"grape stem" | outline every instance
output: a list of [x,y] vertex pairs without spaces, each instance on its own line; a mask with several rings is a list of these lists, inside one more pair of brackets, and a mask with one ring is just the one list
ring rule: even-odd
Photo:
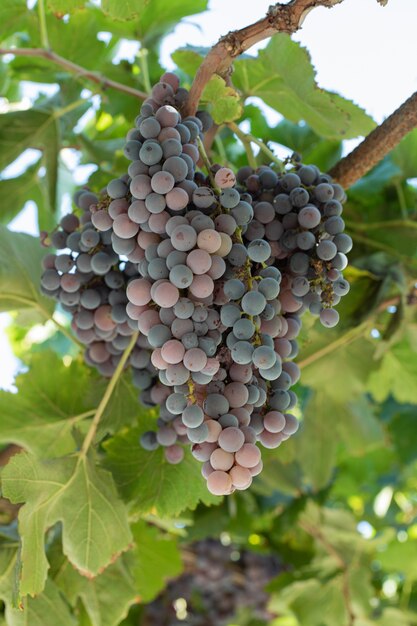
[[[249,137],[242,132],[236,124],[236,128],[239,130],[239,134],[236,130],[233,131],[243,144],[246,154],[249,166],[254,170],[256,170],[258,166],[257,163],[256,156],[254,155]],[[229,124],[230,130],[232,130],[232,128]]]
[[207,154],[203,143],[199,136],[197,139],[197,143],[200,156],[207,170],[210,181],[211,186],[217,195],[220,195],[221,191],[217,186],[215,182],[213,174],[211,168],[211,164]]
[[187,382],[188,388],[188,398],[192,404],[195,404],[196,402],[195,387],[194,382],[191,377],[190,377]]
[[379,126],[374,129],[352,152],[342,159],[330,170],[329,174],[346,189],[357,181],[376,165],[412,130],[417,126],[417,91]]
[[[253,169],[257,169],[256,159],[253,154],[249,144],[255,143],[266,156],[272,161],[279,166],[280,170],[284,169],[283,168],[283,164],[281,160],[276,157],[270,149],[266,145],[263,141],[257,138],[253,135],[248,133],[244,133],[235,122],[229,122],[228,126],[240,140],[244,146],[248,156],[248,163]],[[249,154],[253,155],[251,160]],[[249,146],[249,150],[246,150],[247,146]]]
[[[230,67],[234,59],[255,44],[280,32],[291,34],[299,30],[310,10],[320,6],[330,8],[344,1],[342,0],[291,0],[286,4],[278,3],[270,7],[265,17],[250,25],[239,30],[233,31],[221,38],[211,49],[200,65],[190,90],[189,98],[186,107],[185,115],[194,115],[206,85],[215,73],[226,79],[230,79]],[[379,126],[368,135],[359,146],[335,165],[328,173],[345,188],[350,187],[385,157],[417,124],[417,91]]]
[[43,58],[62,67],[69,72],[75,74],[77,78],[85,78],[99,85],[104,90],[109,88],[114,89],[132,96],[140,100],[146,99],[148,94],[139,90],[110,79],[99,73],[87,69],[57,54],[53,51],[49,49],[39,48],[0,48],[0,56],[9,54],[15,56],[34,57]]
[[49,50],[50,47],[47,29],[45,9],[44,0],[37,0],[38,7],[38,11],[41,41],[43,48]]
[[141,48],[138,53],[139,62],[142,71],[143,79],[143,84],[146,90],[149,94],[152,90],[152,86],[150,81],[148,61],[148,50],[145,48]]
[[299,29],[310,10],[317,6],[332,7],[344,0],[292,0],[287,5],[279,2],[270,7],[265,17],[250,25],[239,30],[233,31],[221,38],[212,48],[201,64],[191,87],[185,115],[194,115],[205,87],[214,74],[218,74],[224,78],[228,76],[233,60],[252,46],[257,43],[272,36],[278,32],[293,33]]
[[115,371],[108,384],[105,392],[98,406],[91,424],[83,443],[80,453],[80,458],[85,457],[89,448],[93,441],[97,431],[99,423],[109,402],[116,385],[122,373],[131,352],[136,344],[139,332],[135,332],[132,336],[128,345],[123,353]]

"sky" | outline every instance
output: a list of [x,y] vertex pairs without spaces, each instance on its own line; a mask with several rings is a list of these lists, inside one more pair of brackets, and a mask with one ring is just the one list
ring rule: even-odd
[[[329,10],[320,6],[309,13],[301,30],[292,37],[308,49],[317,72],[318,86],[337,92],[359,104],[380,123],[404,101],[417,90],[417,39],[415,32],[417,21],[417,0],[389,0],[387,7],[381,7],[376,0],[346,0]],[[247,25],[263,17],[271,4],[271,0],[209,0],[209,11],[189,18],[177,26],[174,32],[165,39],[161,51],[163,65],[170,69],[174,67],[170,54],[178,48],[188,45],[211,46],[224,34]],[[13,379],[19,367],[19,361],[13,357],[5,330],[10,319],[7,314],[0,314],[0,388],[13,389]],[[9,225],[13,230],[37,234],[35,205],[29,203],[25,210]],[[65,158],[79,185],[84,183],[90,172],[88,168],[77,168],[73,156],[67,151]],[[7,177],[16,176],[27,166],[32,155],[29,151],[26,156],[7,170]],[[124,45],[120,51],[119,58],[130,58],[135,49],[133,45]],[[263,42],[251,49],[251,54],[268,43]],[[31,97],[36,92],[28,86],[26,96]],[[353,148],[354,142],[346,142],[346,152]]]

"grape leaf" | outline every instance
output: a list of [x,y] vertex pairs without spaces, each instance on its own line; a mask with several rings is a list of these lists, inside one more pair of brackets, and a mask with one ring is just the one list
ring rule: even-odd
[[48,19],[48,36],[51,47],[55,52],[76,63],[95,71],[104,71],[105,65],[110,65],[115,46],[117,46],[117,39],[113,38],[107,43],[98,39],[97,34],[101,29],[97,19],[100,15],[100,11],[88,6],[87,10],[74,12],[69,21],[60,20],[51,15]]
[[[20,375],[17,379],[18,394],[0,391],[0,443],[15,443],[43,458],[51,458],[65,455],[74,451],[76,446],[72,433],[74,427],[79,426],[85,418],[92,417],[109,383],[80,361],[73,360],[68,367],[54,352],[44,351],[31,356],[29,372]],[[134,424],[141,409],[138,402],[137,391],[129,381],[131,376],[130,372],[126,372],[119,379],[103,414],[98,430],[98,439],[125,426]],[[72,392],[77,388],[77,393]]]
[[48,580],[43,592],[34,598],[29,597],[23,601],[23,610],[14,609],[9,606],[6,610],[7,626],[57,626],[76,626],[76,621],[74,617],[70,612],[66,603],[63,597],[57,588],[52,582]]
[[60,145],[58,117],[57,113],[42,107],[35,107],[26,111],[14,111],[0,115],[0,169],[4,168],[16,159],[27,147],[42,150],[46,167],[48,197],[51,206],[55,206],[56,198],[58,163],[58,158]]
[[[337,94],[319,88],[315,80],[315,73],[308,52],[287,35],[280,33],[273,37],[267,47],[259,52],[258,57],[254,58],[247,55],[234,61],[233,85],[240,90],[245,98],[254,96],[259,97],[266,103],[284,115],[291,122],[306,121],[319,136],[335,139],[347,138],[368,134],[376,124],[361,108]],[[187,47],[174,52],[172,56],[177,65],[191,76],[195,74],[206,53],[204,49],[196,47]],[[268,139],[275,140],[271,135]]]
[[130,563],[131,570],[134,576],[138,592],[142,602],[150,602],[163,588],[167,580],[180,574],[182,569],[181,559],[176,540],[163,535],[154,527],[148,525],[142,520],[131,527],[136,547],[126,556]]
[[[302,371],[302,383],[318,391],[325,389],[326,396],[338,403],[351,401],[365,391],[365,385],[371,371],[378,368],[373,359],[375,347],[370,338],[362,336],[365,331],[359,327],[342,335],[336,331],[320,328],[317,322],[314,327],[301,331],[302,358],[298,360]],[[339,367],[342,362],[344,367]]]
[[47,5],[50,10],[54,13],[60,15],[71,13],[78,9],[82,9],[85,5],[85,0],[47,0]]
[[169,33],[178,23],[183,17],[200,13],[206,10],[208,4],[207,0],[176,0],[173,2],[170,0],[138,0],[103,0],[101,4],[104,12],[112,18],[118,20],[136,20],[135,25],[135,29],[137,36],[144,45],[148,45],[156,39]]
[[343,455],[361,456],[368,451],[380,447],[385,447],[386,443],[383,429],[373,413],[371,405],[364,396],[360,396],[355,402],[339,401],[328,393],[325,386],[321,390],[317,390],[308,401],[303,413],[303,422],[299,432],[294,439],[297,452],[296,456],[304,474],[304,480],[310,484],[317,490],[323,488],[330,480],[337,464],[338,450],[343,451]]
[[181,573],[182,566],[176,540],[164,534],[140,520],[131,527],[135,544],[133,548],[119,559],[96,578],[89,580],[79,574],[71,565],[62,553],[57,544],[54,545],[52,553],[49,553],[51,562],[51,577],[55,583],[65,594],[71,605],[75,607],[81,598],[93,626],[117,626],[127,614],[129,607],[138,602],[150,602],[163,588],[167,579]]
[[16,310],[26,308],[36,311],[44,320],[50,318],[54,309],[54,303],[40,294],[39,285],[41,271],[41,260],[47,251],[41,247],[38,239],[27,234],[11,232],[5,227],[0,225],[0,311]]
[[226,85],[225,81],[219,76],[213,76],[206,86],[202,95],[201,102],[211,104],[210,112],[216,124],[221,124],[233,121],[240,118],[242,114],[242,105],[240,101],[240,97],[236,90]]
[[316,392],[307,404],[304,413],[304,420],[300,431],[297,435],[295,441],[298,452],[297,458],[305,477],[305,481],[312,485],[315,490],[319,490],[330,481],[336,462],[337,441],[335,434],[335,422],[340,418],[334,410],[334,406],[325,393]]
[[4,41],[24,27],[28,17],[28,12],[26,0],[3,0],[0,4],[0,22],[1,26],[0,35],[0,41]]
[[[122,552],[128,548],[132,538],[127,519],[127,512],[118,498],[111,476],[103,470],[96,467],[91,459],[83,456],[65,457],[48,461],[39,461],[29,453],[21,453],[13,457],[2,473],[3,495],[14,503],[25,503],[19,513],[19,528],[22,541],[22,568],[20,590],[22,595],[35,595],[43,590],[47,576],[48,564],[44,549],[44,535],[47,529],[59,521],[63,524],[63,550],[72,564],[85,576],[94,577]],[[78,502],[81,506],[73,506]]]
[[2,193],[5,198],[13,198],[13,202],[4,202],[0,212],[0,219],[1,223],[6,224],[12,220],[21,210],[26,202],[30,200],[34,201],[38,206],[42,205],[45,200],[43,193],[42,182],[38,175],[38,172],[40,163],[38,162],[28,168],[24,173],[17,177],[6,179],[1,181]]
[[[121,376],[118,381],[104,412],[97,431],[98,437],[101,438],[109,433],[115,433],[124,427],[136,424],[139,416],[143,415],[144,411],[143,407],[139,403],[137,390],[131,382],[131,372],[129,371]],[[97,382],[90,390],[89,397],[98,405],[104,393],[107,381],[97,376]]]
[[75,619],[71,614],[65,601],[54,582],[48,580],[43,592],[35,598],[25,598],[22,603],[22,609],[15,608],[13,599],[15,579],[16,557],[16,550],[2,546],[0,560],[0,597],[6,605],[5,614],[8,626],[55,626],[58,624],[64,626],[75,626]]
[[391,157],[394,162],[401,170],[405,178],[413,178],[417,176],[417,130],[415,129],[407,135],[404,138],[394,149],[391,154]]
[[[210,104],[209,109],[215,123],[220,125],[238,119],[242,116],[243,108],[239,93],[233,88],[227,85],[224,79],[216,75],[210,79],[205,87],[200,100],[201,104]],[[194,76],[203,59],[201,55],[207,52],[207,49],[191,47],[176,50],[171,56],[176,64],[191,77]]]
[[409,539],[405,542],[401,542],[395,539],[387,545],[383,551],[379,552],[377,557],[382,567],[382,569],[388,572],[395,572],[403,574],[408,580],[417,580],[417,541]]
[[127,614],[130,607],[139,601],[139,591],[136,586],[135,581],[127,566],[125,554],[96,578],[89,580],[79,574],[62,554],[57,557],[51,557],[51,576],[56,584],[65,594],[70,604],[76,607],[80,598],[93,626],[117,626]]
[[[85,412],[89,412],[92,417],[95,407],[88,399],[93,377],[90,369],[74,360],[68,368],[57,355],[51,352],[43,352],[32,356],[29,372],[19,375],[16,381],[18,389],[17,394],[0,391],[0,443],[14,443],[44,458],[62,456],[74,451],[75,443],[71,433],[73,428],[83,419]],[[73,393],[76,386],[77,393]]]
[[315,79],[315,73],[308,52],[286,34],[280,33],[273,37],[267,47],[259,52],[257,58],[246,57],[235,61],[234,65],[233,84],[247,97],[254,96],[259,97],[267,104],[281,113],[292,122],[303,120],[308,123],[315,132],[324,137],[335,138],[347,138],[368,134],[375,126],[374,121],[358,106],[336,94],[319,88]]
[[[296,623],[305,626],[330,626],[334,624],[346,624],[346,612],[342,592],[342,576],[325,582],[325,584],[318,580],[312,578],[296,582],[287,586],[277,594],[273,594],[268,608],[273,612],[284,615],[295,615],[297,619]],[[323,606],[327,607],[323,614]]]
[[417,340],[417,326],[410,325],[407,330],[405,337],[399,342],[392,346],[390,350],[386,352],[382,359],[381,365],[379,369],[370,375],[368,387],[374,397],[379,402],[383,402],[391,393],[400,403],[417,403],[417,362],[416,358]]
[[[142,449],[139,443],[140,434],[147,429],[142,427],[123,431],[103,445],[107,454],[107,467],[111,470],[115,480],[124,499],[134,504],[135,512],[148,512],[154,509],[161,517],[169,517],[177,515],[186,508],[194,509],[200,500],[209,505],[220,501],[218,497],[213,496],[208,492],[205,481],[201,475],[199,465],[187,451],[184,459],[179,465],[170,465],[164,458],[162,447],[151,453]],[[147,425],[152,429],[152,420],[147,420]]]

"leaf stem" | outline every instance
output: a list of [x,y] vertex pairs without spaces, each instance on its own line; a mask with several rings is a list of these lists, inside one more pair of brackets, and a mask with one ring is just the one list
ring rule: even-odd
[[138,57],[143,77],[143,84],[146,91],[150,94],[152,90],[149,73],[148,58],[149,53],[147,48],[141,48],[138,53]]
[[247,135],[243,133],[236,124],[236,129],[229,128],[237,135],[244,147],[246,153],[249,166],[256,170],[258,166],[257,163],[256,157],[252,151],[251,142]]
[[100,421],[110,399],[116,385],[121,375],[128,358],[136,343],[139,333],[140,332],[135,332],[132,336],[130,341],[123,354],[119,362],[115,371],[108,384],[105,392],[98,406],[91,424],[83,443],[79,458],[85,457],[89,448],[93,441]]
[[[248,133],[244,133],[235,122],[231,122],[227,124],[229,127],[243,143],[246,151],[246,145],[251,143],[255,143],[266,156],[273,162],[282,170],[283,168],[283,164],[281,160],[277,157],[274,154],[266,145],[265,143],[257,138],[253,135]],[[253,167],[253,166],[249,161],[249,164]],[[249,160],[249,154],[247,159]]]
[[78,65],[67,59],[55,53],[54,51],[42,48],[0,48],[0,56],[9,54],[15,56],[34,57],[43,58],[63,68],[67,71],[75,75],[78,80],[83,77],[99,85],[104,90],[108,88],[114,89],[132,96],[140,100],[146,99],[148,94],[129,86],[110,79],[103,75]]
[[321,358],[333,352],[334,350],[347,345],[354,341],[363,335],[365,330],[372,324],[372,320],[366,320],[365,322],[347,332],[336,340],[327,344],[321,349],[318,350],[297,363],[300,369],[307,367]]
[[40,31],[41,42],[44,49],[49,50],[50,48],[46,20],[46,16],[44,0],[38,0],[38,11]]
[[[55,325],[60,332],[64,335],[71,341],[76,344],[79,348],[84,349],[85,347],[82,343],[77,340],[66,327],[61,324],[39,303],[23,296],[19,296],[18,294],[11,294],[3,292],[1,293],[2,299],[8,300],[8,299],[25,304],[32,308],[36,310],[47,320],[51,320]],[[12,306],[9,311],[15,310]]]
[[214,142],[218,153],[220,157],[221,163],[226,164],[228,161],[226,151],[221,138],[220,138],[217,133],[214,138]]
[[369,238],[364,235],[357,232],[355,225],[351,224],[349,227],[355,232],[354,237],[353,237],[355,241],[362,243],[376,249],[381,250],[394,257],[401,261],[408,266],[415,269],[417,267],[417,263],[414,259],[399,252],[394,248],[390,246]]
[[202,159],[207,170],[211,185],[214,191],[219,195],[221,191],[217,186],[215,182],[213,174],[211,170],[211,164],[207,154],[203,143],[200,137],[197,137],[197,144],[201,159]]
[[85,104],[86,100],[82,98],[79,99],[70,103],[64,107],[59,108],[55,110],[54,111],[52,115],[54,119],[58,119],[63,116],[75,109]]
[[398,228],[402,228],[406,227],[408,228],[417,229],[417,222],[410,219],[402,219],[400,220],[390,220],[375,222],[367,223],[363,223],[353,222],[349,220],[345,220],[346,225],[353,230],[357,230],[366,231],[383,228],[383,229]]

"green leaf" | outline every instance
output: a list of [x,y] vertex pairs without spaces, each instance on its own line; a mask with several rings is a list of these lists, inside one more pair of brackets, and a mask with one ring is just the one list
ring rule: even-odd
[[52,581],[48,580],[46,584],[44,592],[39,595],[35,598],[25,598],[20,609],[14,607],[14,595],[16,560],[16,550],[2,547],[0,558],[0,597],[6,605],[5,614],[8,626],[57,626],[57,624],[64,626],[75,626],[75,619],[71,614],[63,597],[56,586]]
[[336,138],[348,138],[367,134],[375,125],[372,119],[360,108],[336,94],[319,89],[315,80],[315,73],[307,51],[285,34],[280,33],[274,36],[266,48],[260,51],[256,59],[247,57],[236,61],[234,65],[233,83],[247,97],[256,96],[281,113],[291,122],[306,121],[316,133],[323,137]]
[[242,114],[242,106],[239,95],[232,87],[227,86],[223,78],[219,76],[213,76],[204,90],[201,101],[212,105],[210,112],[215,123],[219,125],[225,123],[233,121],[240,118]]
[[20,30],[23,30],[27,22],[28,14],[27,4],[25,0],[3,0],[0,4],[0,22],[1,26],[0,35],[0,41],[4,41]]
[[191,78],[195,75],[204,58],[208,53],[210,49],[205,47],[187,46],[187,47],[178,49],[172,53],[171,57],[181,70],[183,70]]
[[[107,455],[107,466],[111,471],[122,495],[125,500],[133,503],[135,511],[144,513],[151,511],[155,512],[162,517],[171,517],[177,515],[186,508],[194,509],[200,500],[208,505],[221,501],[218,497],[213,496],[208,492],[205,481],[201,475],[199,465],[187,450],[184,459],[179,465],[170,465],[164,458],[162,447],[152,452],[145,451],[139,444],[139,436],[147,427],[125,430],[104,444]],[[147,420],[147,426],[152,428],[152,420]]]
[[[61,20],[52,15],[48,16],[47,24],[48,30],[48,36],[51,48],[57,53],[74,62],[94,71],[103,71],[106,65],[111,63],[112,56],[117,42],[116,38],[112,38],[109,43],[98,40],[97,35],[101,29],[99,19],[100,11],[90,6],[85,10],[75,12],[68,21]],[[62,74],[62,68],[55,69]],[[87,80],[87,86],[92,85]]]
[[127,614],[130,607],[139,601],[138,591],[133,577],[126,564],[126,556],[124,555],[97,577],[90,580],[82,576],[74,569],[66,558],[61,554],[51,556],[51,575],[55,583],[65,594],[69,602],[73,607],[77,606],[80,598],[93,626],[117,626]]
[[248,119],[250,122],[252,134],[266,141],[272,141],[280,144],[302,155],[303,162],[307,164],[312,163],[319,167],[323,171],[327,171],[340,159],[342,151],[342,144],[340,140],[324,140],[318,135],[306,124],[296,124],[284,119],[274,127],[270,128],[259,108],[254,105],[250,104],[244,107],[244,119]]
[[372,199],[378,193],[382,192],[385,187],[392,183],[393,179],[400,177],[401,172],[400,168],[394,163],[391,157],[386,157],[368,173],[352,186],[349,190],[349,197],[351,197],[362,203],[368,198]]
[[[72,433],[73,428],[84,418],[87,411],[92,417],[95,407],[88,398],[93,381],[92,371],[75,360],[67,367],[57,355],[51,352],[43,352],[34,355],[31,359],[29,372],[18,376],[16,383],[18,390],[17,394],[0,391],[0,442],[17,444],[43,458],[61,456],[73,452],[76,446]],[[75,387],[78,393],[73,393]]]
[[417,177],[417,130],[414,130],[409,133],[391,153],[391,157],[394,162],[400,169],[405,178],[413,178]]
[[33,148],[42,150],[47,171],[47,186],[50,205],[55,208],[56,200],[56,194],[58,163],[58,157],[60,145],[59,134],[58,115],[54,111],[42,109],[41,107],[35,107],[27,111],[16,111],[0,115],[0,169],[4,168],[11,163],[27,148]]
[[94,577],[107,566],[123,551],[129,547],[131,539],[126,510],[118,498],[111,476],[103,470],[96,467],[91,459],[80,456],[66,457],[49,461],[40,461],[25,452],[14,456],[4,470],[2,476],[3,495],[14,503],[25,503],[19,513],[19,528],[22,540],[20,593],[33,595],[43,591],[49,566],[44,549],[44,535],[46,530],[58,522],[62,522],[63,550],[71,563],[85,576]]
[[164,534],[140,520],[131,527],[135,544],[133,548],[112,564],[96,578],[89,580],[79,574],[71,565],[55,544],[51,556],[51,576],[55,583],[65,594],[71,605],[75,607],[79,599],[81,599],[93,626],[117,626],[127,614],[130,607],[139,602],[150,602],[164,587],[167,579],[178,575],[183,569],[176,540]]
[[276,613],[295,615],[300,626],[331,626],[335,624],[346,625],[346,612],[342,592],[342,579],[338,577],[324,584],[317,580],[312,579],[296,582],[286,587],[277,595],[273,595],[268,609]]
[[[342,334],[340,332],[324,329],[316,322],[314,327],[302,332],[302,358],[298,360],[302,370],[302,383],[318,391],[322,391],[325,383],[325,392],[327,397],[337,403],[350,402],[364,392],[366,383],[370,373],[373,369],[377,369],[377,365],[373,359],[375,347],[370,338],[365,335],[365,327],[359,326]],[[342,362],[344,367],[339,367]],[[324,381],[328,381],[327,385]]]
[[149,602],[163,589],[168,579],[179,575],[182,570],[182,563],[176,540],[163,535],[154,527],[148,525],[142,520],[131,527],[136,547],[127,556],[130,562],[130,566],[136,582],[138,592],[142,602]]
[[47,5],[50,10],[54,13],[60,16],[65,14],[72,13],[77,10],[84,8],[85,4],[85,0],[47,0]]
[[42,206],[44,202],[48,203],[43,194],[43,185],[42,181],[39,177],[38,172],[40,163],[38,162],[31,166],[22,174],[16,177],[3,180],[1,182],[2,193],[5,197],[14,201],[4,203],[0,212],[0,222],[5,225],[9,222],[22,210],[25,203],[30,200],[34,201],[38,207]]
[[[131,426],[137,423],[138,417],[145,413],[144,408],[140,405],[138,392],[131,382],[131,370],[122,375],[119,379],[101,419],[98,430],[98,436],[103,437],[109,433],[114,433],[127,426]],[[89,397],[97,406],[103,395],[108,382],[97,376],[97,382],[90,390]]]
[[54,309],[54,303],[40,294],[39,286],[41,271],[41,259],[48,251],[40,246],[39,239],[26,234],[12,232],[0,225],[0,311],[30,309],[38,313],[44,320],[50,318]]
[[[224,79],[215,74],[208,82],[201,97],[201,103],[210,105],[209,109],[215,123],[219,125],[239,119],[242,115],[243,109],[239,93],[233,88],[227,85]],[[190,78],[194,76],[203,59],[200,53],[206,53],[206,49],[191,47],[176,50],[171,56],[174,62],[190,76]]]
[[371,374],[368,387],[376,400],[380,402],[384,401],[391,393],[401,403],[417,403],[417,362],[416,358],[417,342],[417,327],[409,325],[405,336],[401,341],[394,345],[383,356],[380,368]]
[[102,0],[102,10],[112,18],[118,20],[131,20],[136,19],[135,28],[138,37],[144,45],[148,45],[156,39],[169,33],[178,23],[183,17],[200,13],[206,10],[208,4],[207,0],[177,0],[173,2],[169,0]]
[[335,423],[340,417],[334,410],[333,405],[325,392],[316,392],[313,397],[308,403],[304,413],[304,420],[300,432],[296,438],[296,444],[298,451],[297,457],[304,473],[305,479],[315,490],[319,490],[330,481],[336,462],[337,441],[335,435]]
[[399,405],[395,403],[396,410],[390,422],[388,427],[390,438],[398,454],[398,457],[403,464],[407,464],[417,458],[417,434],[415,412],[415,405]]
[[57,588],[54,583],[48,580],[43,593],[33,598],[28,598],[23,601],[23,610],[14,609],[9,606],[6,610],[6,617],[8,626],[55,626],[58,624],[61,626],[76,626],[76,622],[75,618],[70,612],[64,598]]
[[402,543],[394,539],[385,549],[377,554],[377,558],[384,570],[388,572],[395,572],[402,573],[408,580],[417,580],[417,542],[410,539]]

